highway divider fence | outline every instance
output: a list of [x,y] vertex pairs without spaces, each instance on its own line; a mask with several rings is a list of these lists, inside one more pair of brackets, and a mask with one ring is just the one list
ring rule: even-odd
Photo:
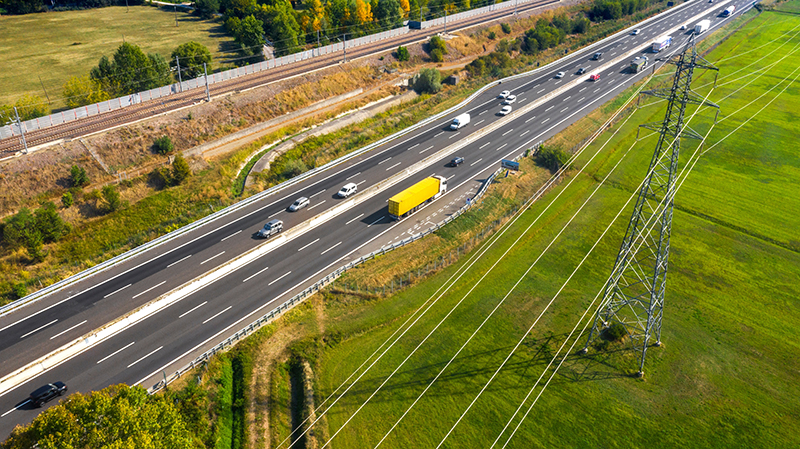
[[[165,372],[163,378],[149,389],[150,394],[156,393],[178,378],[195,367],[208,361],[210,357],[231,347],[241,340],[269,323],[293,307],[332,283],[346,272],[368,261],[423,238],[428,235],[437,231],[471,209],[486,192],[496,176],[505,169],[498,169],[487,178],[471,200],[454,213],[438,223],[419,233],[395,243],[383,247],[344,265],[338,268],[269,312],[263,315],[248,325],[205,352],[167,377]],[[481,231],[483,235],[496,225],[494,222]],[[514,208],[511,213],[516,213],[518,209]],[[519,160],[521,156],[514,159]]]

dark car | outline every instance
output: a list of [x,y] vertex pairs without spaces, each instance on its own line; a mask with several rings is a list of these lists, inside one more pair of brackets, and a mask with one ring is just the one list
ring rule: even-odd
[[598,60],[602,59],[602,54],[601,52],[597,52],[593,55],[592,60]]
[[41,387],[32,392],[29,399],[36,407],[40,407],[45,403],[57,396],[60,396],[67,391],[67,387],[64,383],[59,381],[60,382],[51,383]]
[[449,165],[452,167],[456,167],[464,162],[464,158],[462,157],[456,157],[452,159]]
[[585,73],[587,69],[584,67],[582,67],[578,69],[577,74],[580,75],[584,74]]

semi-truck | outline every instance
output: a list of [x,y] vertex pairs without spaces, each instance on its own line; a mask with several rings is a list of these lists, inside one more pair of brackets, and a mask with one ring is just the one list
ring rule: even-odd
[[699,22],[695,25],[694,32],[696,34],[700,34],[708,30],[710,26],[710,20],[706,19]]
[[646,67],[648,62],[647,58],[644,58],[638,57],[632,61],[631,60],[630,69],[632,73],[638,73]]
[[423,205],[437,198],[446,192],[447,188],[447,179],[442,176],[431,176],[415,184],[394,196],[388,200],[388,210],[391,217],[397,220],[413,213]]
[[722,16],[724,17],[728,17],[732,15],[735,11],[735,7],[734,5],[730,5],[723,11]]
[[450,130],[456,130],[461,128],[469,124],[470,120],[470,116],[468,113],[464,113],[457,116],[453,121],[450,126]]
[[657,53],[663,50],[671,45],[672,41],[672,36],[662,36],[655,40],[652,44],[652,52]]

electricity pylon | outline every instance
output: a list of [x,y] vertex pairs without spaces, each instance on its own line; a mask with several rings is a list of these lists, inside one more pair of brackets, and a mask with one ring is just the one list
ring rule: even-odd
[[590,344],[605,329],[617,322],[623,326],[636,351],[641,351],[638,376],[642,377],[647,348],[654,338],[654,346],[660,346],[662,320],[668,268],[668,260],[680,142],[681,137],[703,139],[700,135],[688,127],[684,122],[687,105],[707,106],[719,108],[716,104],[706,101],[690,89],[695,69],[719,70],[697,54],[692,36],[682,52],[670,58],[668,62],[677,66],[671,87],[642,92],[668,100],[667,109],[663,121],[639,126],[659,132],[659,138],[649,166],[647,177],[642,185],[614,266],[605,286],[603,299],[597,312],[583,352],[587,352]]

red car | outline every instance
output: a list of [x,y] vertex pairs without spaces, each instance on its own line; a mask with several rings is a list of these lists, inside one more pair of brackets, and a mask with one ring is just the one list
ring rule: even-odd
[[598,74],[593,74],[588,78],[592,81],[596,81],[600,79],[600,75]]

